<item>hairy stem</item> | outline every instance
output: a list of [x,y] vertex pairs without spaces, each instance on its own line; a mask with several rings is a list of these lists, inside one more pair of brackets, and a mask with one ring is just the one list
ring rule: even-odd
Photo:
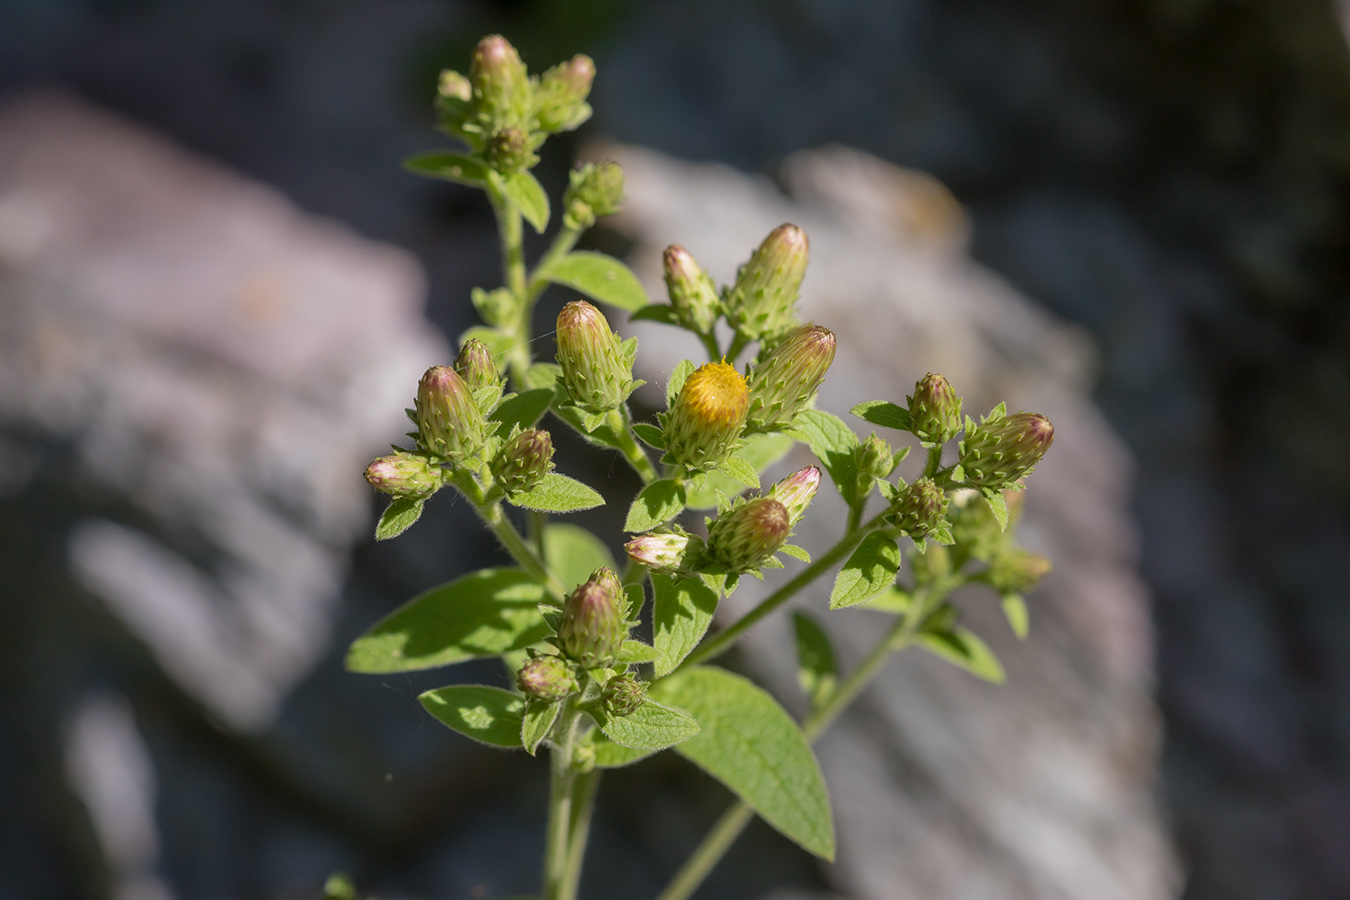
[[607,422],[618,438],[620,443],[617,448],[641,478],[644,484],[648,484],[658,477],[656,470],[648,456],[633,434],[625,407],[609,411]]
[[548,269],[572,249],[581,235],[582,231],[564,226],[556,235],[550,247],[540,259],[531,273],[523,296],[525,304],[532,310],[534,303],[549,284],[546,274]]
[[563,891],[560,896],[562,900],[574,900],[577,893],[589,835],[589,831],[602,770],[594,769],[590,772],[575,775],[567,863],[563,879]]
[[479,507],[479,511],[484,520],[519,565],[528,573],[542,584],[551,594],[560,599],[567,595],[567,590],[510,522],[500,504],[494,503],[486,507]]
[[577,774],[572,764],[573,747],[581,714],[573,709],[570,701],[562,701],[568,704],[561,712],[551,753],[549,814],[547,827],[544,866],[544,900],[572,900],[575,896],[575,882],[569,883],[570,842],[573,830],[573,804]]
[[527,287],[524,256],[522,215],[519,210],[496,184],[489,183],[487,192],[497,219],[502,252],[504,284],[516,298],[515,321],[506,329],[512,338],[512,345],[506,354],[513,385],[519,388],[523,383],[524,374],[532,362],[530,346],[531,305],[526,298]]
[[685,900],[699,887],[715,865],[719,862],[753,817],[754,813],[744,801],[738,801],[723,814],[662,893],[656,900]]

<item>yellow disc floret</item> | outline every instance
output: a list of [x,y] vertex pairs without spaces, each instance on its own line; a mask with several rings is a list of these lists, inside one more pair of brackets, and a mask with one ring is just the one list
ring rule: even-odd
[[734,367],[724,362],[705,364],[689,375],[676,399],[666,426],[669,450],[674,461],[694,470],[707,470],[715,467],[725,460],[733,450],[745,423],[749,405],[749,392],[745,381]]

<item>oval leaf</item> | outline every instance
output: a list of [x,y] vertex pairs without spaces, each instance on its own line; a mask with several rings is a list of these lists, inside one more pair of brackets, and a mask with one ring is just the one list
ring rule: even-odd
[[987,644],[969,629],[959,627],[952,630],[928,631],[919,635],[918,644],[938,656],[970,672],[980,678],[995,684],[1002,683],[1006,677],[1002,665]]
[[1001,596],[1001,606],[1009,624],[1016,637],[1020,640],[1025,640],[1028,634],[1029,626],[1029,615],[1025,600],[1022,595],[1015,593],[1006,593]]
[[819,708],[829,697],[837,682],[837,668],[834,654],[829,637],[814,619],[802,613],[794,613],[793,620],[798,662],[798,678],[803,691],[810,700],[813,708]]
[[662,677],[672,672],[697,645],[709,628],[719,600],[719,593],[698,578],[686,578],[676,579],[664,574],[653,573],[653,611],[652,615],[653,641],[656,653],[655,676]]
[[573,251],[555,263],[543,274],[549,281],[572,288],[600,302],[632,312],[648,305],[648,300],[640,281],[624,263],[606,254],[588,251]]
[[631,505],[624,527],[627,532],[642,532],[656,527],[672,519],[683,510],[685,503],[685,488],[673,479],[662,479],[645,486]]
[[586,581],[594,571],[603,567],[613,569],[615,565],[612,555],[604,543],[587,529],[572,524],[549,524],[543,532],[544,562],[565,587],[570,588]]
[[615,743],[633,750],[656,751],[678,744],[697,735],[700,730],[699,724],[687,714],[677,709],[673,709],[648,698],[630,715],[621,717],[608,715],[600,704],[592,713],[603,734]]
[[397,536],[407,530],[420,518],[425,500],[406,498],[396,498],[391,501],[382,514],[376,527],[375,536],[376,540],[387,540]]
[[541,233],[546,229],[550,214],[549,201],[546,193],[532,173],[522,170],[506,176],[503,180],[503,185],[507,195],[523,216],[537,232]]
[[641,750],[625,747],[610,740],[599,734],[594,740],[595,764],[597,768],[619,768],[632,764],[648,757],[659,751],[651,750]]
[[733,791],[773,827],[815,855],[832,861],[835,847],[832,814],[824,781],[812,750],[798,726],[772,696],[743,677],[716,668],[697,667],[657,683],[651,692],[662,701],[689,712],[700,723],[700,733],[674,748]]
[[420,702],[435,718],[450,728],[479,742],[498,747],[521,748],[521,732],[526,703],[524,698],[499,688],[477,685],[454,685],[422,693],[419,697]]
[[387,673],[427,669],[477,657],[494,656],[538,642],[549,633],[537,607],[548,600],[545,590],[520,569],[482,569],[419,595],[382,620],[352,644],[345,663],[353,672]]
[[910,426],[910,418],[908,410],[888,401],[880,400],[862,402],[852,408],[851,413],[875,425],[908,431]]
[[805,410],[798,414],[788,433],[808,444],[845,499],[851,502],[857,484],[855,454],[859,441],[856,434],[839,418],[821,410]]
[[533,756],[542,742],[547,738],[561,711],[562,703],[531,700],[526,707],[521,728],[520,741],[525,750]]
[[461,155],[445,152],[427,152],[410,156],[403,161],[403,165],[406,170],[415,174],[447,180],[462,184],[481,187],[487,183],[489,170],[484,163]]
[[531,491],[517,493],[508,498],[513,505],[529,509],[547,512],[567,512],[593,508],[604,504],[603,496],[577,480],[555,473],[548,473],[537,488]]
[[829,604],[829,609],[841,609],[868,602],[892,587],[900,566],[900,552],[894,539],[881,532],[873,532],[867,536],[849,558],[838,575],[831,593]]
[[503,401],[492,414],[491,419],[501,423],[501,433],[504,437],[509,434],[512,426],[518,426],[522,429],[527,429],[535,425],[547,409],[555,396],[552,388],[539,388],[520,393]]

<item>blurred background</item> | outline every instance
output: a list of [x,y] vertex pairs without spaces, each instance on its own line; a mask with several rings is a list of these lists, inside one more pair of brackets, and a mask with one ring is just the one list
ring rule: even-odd
[[[905,665],[822,749],[846,853],[824,868],[761,825],[753,826],[700,897],[1342,898],[1350,896],[1350,473],[1350,53],[1350,10],[1327,0],[701,0],[663,5],[604,0],[4,0],[0,19],[0,897],[142,900],[309,897],[339,868],[382,897],[497,898],[535,889],[546,787],[542,764],[468,744],[421,713],[415,694],[451,680],[445,673],[379,678],[344,673],[345,645],[399,602],[498,553],[464,506],[437,502],[409,536],[377,547],[369,538],[377,505],[359,471],[397,435],[417,378],[473,322],[469,288],[500,283],[494,224],[480,193],[405,175],[400,158],[438,145],[429,105],[440,68],[464,68],[480,35],[505,33],[535,72],[579,51],[596,58],[595,119],[551,148],[538,172],[556,194],[577,154],[612,154],[629,170],[631,211],[587,240],[630,261],[654,285],[655,253],[677,239],[724,279],[770,227],[790,217],[813,236],[805,311],[860,347],[821,404],[839,414],[865,395],[899,399],[924,371],[942,369],[969,398],[1044,409],[1058,424],[1041,511],[1029,500],[1030,541],[1056,557],[1031,644],[1009,647],[1010,685],[987,691],[919,660]],[[606,779],[584,892],[605,897],[653,896],[727,800],[717,785],[664,757]],[[732,662],[791,690],[771,649],[753,644]],[[498,664],[457,669],[452,680],[502,681]],[[604,480],[613,461],[601,458],[567,471]],[[579,519],[619,541],[616,521],[599,514]]]

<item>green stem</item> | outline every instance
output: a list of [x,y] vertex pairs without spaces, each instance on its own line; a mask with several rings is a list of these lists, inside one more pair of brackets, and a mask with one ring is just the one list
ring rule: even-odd
[[479,512],[485,521],[507,550],[524,570],[541,583],[551,594],[560,599],[565,597],[568,593],[566,589],[510,522],[500,504],[495,503],[485,507],[479,507]]
[[866,496],[854,504],[850,506],[847,522],[847,532],[851,532],[857,529],[860,524],[866,501]]
[[656,900],[684,900],[692,894],[739,836],[754,815],[749,806],[742,801],[738,801],[724,813],[666,888]]
[[523,384],[524,373],[531,363],[532,357],[529,346],[531,305],[526,301],[527,284],[524,258],[522,217],[519,210],[496,184],[490,182],[487,191],[497,219],[502,250],[504,284],[516,298],[516,321],[507,330],[511,337],[512,345],[507,355],[513,383],[517,387]]
[[696,648],[682,663],[681,668],[697,665],[725,651],[751,627],[771,613],[850,553],[867,535],[881,527],[885,517],[884,513],[873,518],[863,525],[850,530],[837,544],[809,565],[795,577],[772,594],[743,617]]
[[581,235],[582,231],[564,226],[556,235],[552,244],[535,266],[530,276],[523,296],[526,306],[532,310],[534,303],[550,283],[545,274],[549,268],[572,249]]
[[561,712],[556,732],[558,736],[551,752],[549,817],[547,827],[544,866],[544,900],[571,900],[575,895],[575,884],[569,892],[568,878],[570,853],[569,846],[573,828],[573,799],[577,772],[572,763],[573,748],[580,716],[571,706],[571,701],[563,701],[568,704]]
[[716,337],[710,330],[708,333],[700,334],[699,337],[708,353],[710,362],[718,362],[722,358],[721,356]]
[[563,877],[563,889],[560,900],[574,900],[577,894],[594,807],[594,803],[602,771],[594,768],[590,772],[574,775],[574,789],[567,861]]
[[726,360],[730,363],[734,365],[737,358],[750,341],[746,336],[737,331],[725,355]]
[[626,409],[616,409],[609,411],[607,422],[618,438],[620,443],[617,448],[642,479],[644,484],[652,482],[658,477],[655,467],[633,434],[628,419]]

